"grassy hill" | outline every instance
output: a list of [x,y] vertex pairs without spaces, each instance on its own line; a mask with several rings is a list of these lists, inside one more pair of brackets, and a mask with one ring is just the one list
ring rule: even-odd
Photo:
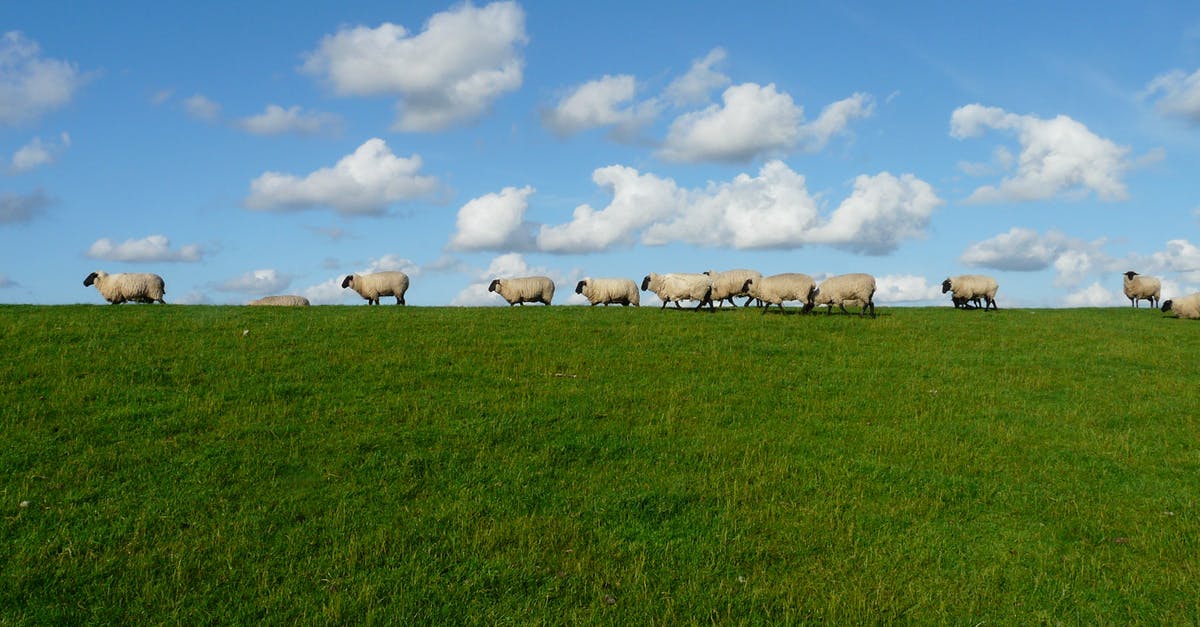
[[158,306],[2,306],[0,310],[0,539],[0,622],[210,622],[601,623],[876,622],[1196,622],[1200,616],[1200,391],[1196,381],[1200,325],[1144,309],[958,311],[945,308],[880,308],[880,317],[764,314],[747,310],[700,314],[652,309],[316,307],[306,309]]

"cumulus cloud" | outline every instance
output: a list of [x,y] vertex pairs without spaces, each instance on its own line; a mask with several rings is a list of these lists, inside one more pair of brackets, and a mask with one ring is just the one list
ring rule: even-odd
[[1178,273],[1182,279],[1188,282],[1200,282],[1200,249],[1189,241],[1182,239],[1175,239],[1167,242],[1165,250],[1154,253],[1151,257],[1154,272],[1165,271]]
[[537,236],[537,249],[557,253],[595,252],[634,243],[640,233],[642,243],[653,245],[681,242],[713,247],[730,246],[742,249],[796,248],[812,244],[824,244],[866,254],[884,254],[895,249],[903,240],[923,236],[931,214],[941,202],[930,185],[908,174],[898,177],[885,173],[857,177],[851,195],[826,216],[806,188],[805,178],[778,160],[764,164],[756,177],[742,173],[729,182],[711,183],[704,189],[685,190],[672,181],[620,165],[597,169],[592,180],[611,191],[613,198],[608,207],[598,210],[586,204],[576,208],[570,223],[542,226]]
[[24,173],[41,166],[54,163],[59,155],[70,146],[70,136],[65,132],[61,134],[58,142],[43,142],[40,137],[36,137],[27,144],[16,151],[12,156],[10,168],[13,173]]
[[562,98],[554,108],[543,113],[542,120],[549,129],[561,136],[568,136],[592,128],[613,127],[613,137],[620,139],[631,139],[637,130],[653,120],[660,108],[654,99],[635,104],[636,84],[634,77],[629,75],[611,76],[606,75],[600,79],[583,84]]
[[790,95],[777,90],[774,84],[763,86],[751,83],[728,87],[723,93],[721,105],[712,105],[702,110],[682,115],[673,122],[659,154],[663,158],[674,161],[697,162],[701,161],[746,162],[758,157],[782,154],[797,149],[813,152],[821,150],[833,136],[843,133],[852,120],[869,116],[873,111],[872,99],[867,94],[857,94],[827,106],[818,119],[810,123],[804,123],[803,109],[795,104]]
[[176,250],[171,250],[168,238],[163,235],[151,235],[141,239],[131,239],[118,243],[108,238],[102,238],[93,243],[85,253],[90,258],[110,261],[133,262],[155,261],[160,262],[196,262],[202,259],[204,252],[199,245],[191,244],[183,246]]
[[341,159],[334,167],[320,169],[302,178],[292,175],[268,171],[251,182],[251,193],[244,201],[248,208],[257,210],[290,211],[329,206],[342,215],[380,215],[393,203],[429,195],[438,188],[436,178],[418,174],[423,162],[417,154],[407,159],[395,156],[382,139],[372,138],[363,144],[353,153]]
[[468,3],[432,16],[421,33],[413,35],[402,25],[385,23],[374,29],[362,26],[345,28],[323,38],[316,50],[308,54],[301,70],[326,82],[341,96],[396,95],[400,97],[399,114],[393,130],[414,131],[438,131],[460,122],[477,118],[499,97],[520,87],[523,79],[522,47],[527,42],[524,11],[516,3],[505,1],[478,7]]
[[43,114],[67,104],[81,86],[87,82],[88,76],[78,70],[75,64],[66,61],[43,58],[38,43],[25,37],[20,31],[9,31],[0,36],[0,125],[14,125],[35,120]]
[[684,106],[703,103],[707,101],[711,92],[728,86],[732,82],[729,77],[712,68],[726,59],[728,53],[722,48],[718,47],[709,52],[704,58],[694,61],[689,71],[669,84],[664,93],[664,97],[676,106]]
[[535,192],[531,186],[521,188],[507,187],[498,193],[491,193],[471,200],[461,207],[458,213],[455,232],[449,244],[449,249],[466,251],[475,250],[521,250],[531,247],[534,242],[533,225],[524,221],[529,197]]
[[279,105],[269,104],[263,113],[239,119],[236,123],[237,127],[256,135],[281,135],[285,134],[308,135],[334,132],[341,124],[341,118],[335,114],[307,111],[298,106],[293,106],[286,109]]
[[493,279],[526,276],[547,276],[553,280],[556,286],[555,302],[564,301],[573,288],[579,277],[578,271],[563,273],[549,268],[529,265],[522,253],[509,253],[493,258],[487,269],[477,273],[473,282],[457,294],[451,301],[451,306],[507,306],[507,301],[487,289]]
[[1103,307],[1119,305],[1127,301],[1119,290],[1114,291],[1106,288],[1098,282],[1094,282],[1087,287],[1070,293],[1063,298],[1063,304],[1069,307]]
[[989,129],[1015,133],[1021,146],[1016,172],[1005,178],[997,186],[987,185],[978,188],[967,198],[968,202],[996,202],[1042,200],[1062,195],[1083,196],[1090,192],[1103,200],[1123,200],[1128,196],[1123,177],[1132,164],[1128,157],[1130,149],[1094,134],[1086,126],[1067,116],[1061,115],[1049,120],[1030,115],[1020,115],[1009,113],[1000,108],[971,104],[956,109],[951,116],[951,136],[960,139],[980,137]]
[[214,287],[220,291],[235,292],[256,295],[265,295],[280,292],[287,288],[292,281],[291,277],[274,269],[261,269],[251,271],[223,282]]
[[1015,227],[1007,232],[969,246],[959,258],[963,263],[972,266],[1011,271],[1038,271],[1053,267],[1057,273],[1056,286],[1074,287],[1088,276],[1100,272],[1114,272],[1120,263],[1103,251],[1104,239],[1089,242],[1052,230],[1043,234],[1031,229]]
[[1180,118],[1194,124],[1200,123],[1200,69],[1190,74],[1180,70],[1175,70],[1157,77],[1148,84],[1144,92],[1144,96],[1157,98],[1155,105],[1159,112],[1167,116]]
[[0,225],[8,224],[27,223],[43,213],[54,201],[40,189],[26,195],[9,193],[0,194]]
[[930,285],[924,277],[913,275],[887,275],[877,278],[875,301],[883,303],[914,302],[935,300],[942,299],[941,284]]
[[220,119],[221,105],[200,94],[195,94],[184,101],[183,105],[184,109],[189,116],[197,120],[212,123],[216,122]]

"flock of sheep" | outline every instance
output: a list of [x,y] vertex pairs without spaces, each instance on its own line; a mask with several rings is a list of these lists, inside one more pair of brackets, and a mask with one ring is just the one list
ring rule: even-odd
[[[726,272],[709,271],[699,274],[650,274],[643,278],[640,287],[631,280],[622,278],[585,278],[577,283],[575,292],[584,296],[592,306],[600,304],[640,305],[640,291],[651,291],[661,300],[663,309],[670,303],[681,309],[680,301],[696,302],[697,311],[707,304],[711,310],[727,301],[736,307],[734,297],[746,297],[745,306],[755,301],[763,306],[763,314],[773,304],[784,310],[783,302],[798,302],[805,313],[822,304],[830,314],[835,305],[847,314],[846,305],[861,307],[860,315],[875,315],[874,297],[877,282],[870,274],[854,273],[830,277],[819,283],[805,273],[788,273],[765,276],[753,270],[731,270]],[[85,277],[84,286],[94,286],[109,303],[116,304],[127,302],[164,303],[165,283],[159,275],[147,273],[110,274],[97,270]],[[981,275],[963,275],[944,279],[941,293],[950,293],[955,308],[998,309],[995,298],[999,287],[994,278]],[[397,305],[404,305],[410,278],[404,272],[389,271],[369,274],[346,275],[341,288],[351,288],[371,304],[380,304],[380,297],[395,296]],[[556,286],[547,276],[496,278],[487,289],[498,294],[511,305],[539,302],[550,306]],[[1154,308],[1161,300],[1161,282],[1156,278],[1131,271],[1124,273],[1123,292],[1136,309],[1144,299]],[[1200,297],[1199,293],[1160,302],[1162,312],[1174,312],[1179,318],[1200,319]],[[247,304],[275,306],[309,306],[308,299],[294,294],[260,298]]]

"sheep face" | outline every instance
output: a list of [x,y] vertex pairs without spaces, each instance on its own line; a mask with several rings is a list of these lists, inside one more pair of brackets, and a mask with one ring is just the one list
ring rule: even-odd
[[353,275],[347,275],[342,282],[340,286],[344,289],[351,286],[353,282]]
[[1125,279],[1132,280],[1136,275],[1137,277],[1138,273],[1134,271],[1128,271],[1123,275],[1127,278]]
[[575,290],[575,294],[582,294],[583,291],[587,282],[586,280],[582,280],[577,283]]
[[500,284],[500,279],[494,279],[490,284],[488,288],[488,292],[496,292]]
[[650,276],[648,275],[643,278],[643,280],[641,283],[640,288],[643,292],[649,289],[650,281]]
[[948,278],[942,282],[942,294],[946,293],[952,289],[951,280]]
[[85,286],[92,286],[98,276],[98,272],[92,272],[84,279],[83,284]]
[[1162,303],[1161,310],[1163,312],[1167,312],[1171,311],[1173,302],[1172,300],[1167,300]]

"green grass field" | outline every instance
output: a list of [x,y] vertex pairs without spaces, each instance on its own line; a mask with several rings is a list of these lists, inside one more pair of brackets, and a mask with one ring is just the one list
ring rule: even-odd
[[0,306],[0,539],[0,623],[164,623],[641,624],[833,622],[1068,623],[1194,623],[1200,620],[1200,325],[1144,309],[958,311],[942,308],[881,308],[875,320],[839,315],[760,315],[756,309],[700,314],[652,309],[316,307],[307,309],[130,306]]

